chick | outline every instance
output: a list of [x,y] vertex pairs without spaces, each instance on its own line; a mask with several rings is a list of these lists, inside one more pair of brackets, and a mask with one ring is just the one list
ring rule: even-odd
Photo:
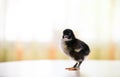
[[73,67],[67,68],[65,69],[70,70],[78,70],[85,57],[85,56],[89,55],[90,51],[90,49],[88,45],[84,42],[76,38],[72,30],[70,29],[66,29],[63,31],[62,42],[62,48],[65,54],[70,57],[74,60],[76,61],[76,63]]

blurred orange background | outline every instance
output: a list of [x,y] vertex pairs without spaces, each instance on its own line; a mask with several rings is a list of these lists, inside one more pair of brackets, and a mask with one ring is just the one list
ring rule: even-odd
[[54,60],[59,59],[68,59],[68,58],[62,51],[60,46],[60,42],[62,35],[62,31],[67,28],[68,28],[72,29],[75,33],[76,37],[84,41],[90,46],[91,52],[87,59],[106,60],[120,60],[120,31],[119,33],[120,25],[120,0],[1,0],[0,3],[0,56],[0,61],[2,62],[6,61],[27,60],[33,60],[50,59]]

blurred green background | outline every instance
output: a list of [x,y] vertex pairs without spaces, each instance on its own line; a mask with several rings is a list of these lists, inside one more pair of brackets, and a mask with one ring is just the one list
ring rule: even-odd
[[68,59],[68,58],[62,51],[60,46],[60,42],[62,35],[62,31],[67,28],[68,28],[72,29],[75,33],[76,37],[84,41],[90,46],[91,52],[87,59],[104,60],[120,60],[120,31],[119,33],[120,25],[120,0],[0,0],[0,61],[3,62],[7,61],[26,60],[33,60],[50,59],[54,60],[59,59]]

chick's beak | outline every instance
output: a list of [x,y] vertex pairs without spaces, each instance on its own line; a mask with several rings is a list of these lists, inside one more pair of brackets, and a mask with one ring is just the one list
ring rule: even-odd
[[64,35],[63,39],[64,38],[68,38],[68,35]]

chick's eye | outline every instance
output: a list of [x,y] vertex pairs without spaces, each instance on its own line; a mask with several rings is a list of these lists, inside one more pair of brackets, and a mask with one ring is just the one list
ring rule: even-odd
[[71,33],[67,34],[70,35],[71,35]]

